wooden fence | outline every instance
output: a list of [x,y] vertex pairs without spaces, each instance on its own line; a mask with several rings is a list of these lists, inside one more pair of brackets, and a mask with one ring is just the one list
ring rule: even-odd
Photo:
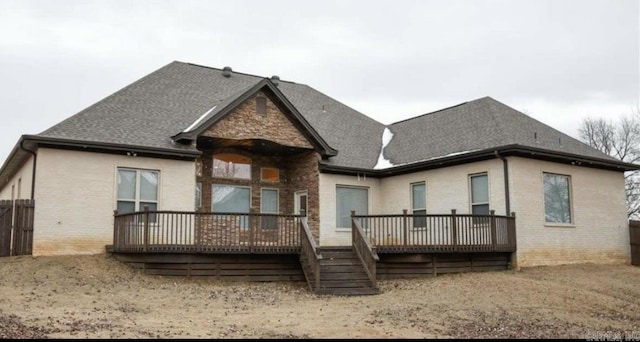
[[34,200],[26,199],[18,200],[6,200],[0,201],[0,256],[31,255],[33,246],[33,234],[34,224],[33,226],[35,204]]

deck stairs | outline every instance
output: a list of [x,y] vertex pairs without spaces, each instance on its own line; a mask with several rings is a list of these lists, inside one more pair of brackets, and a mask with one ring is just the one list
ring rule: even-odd
[[379,289],[373,285],[352,246],[325,246],[318,247],[318,251],[322,256],[320,263],[320,286],[316,288],[314,275],[304,254],[301,255],[301,264],[306,278],[310,288],[315,294],[350,296],[379,294]]

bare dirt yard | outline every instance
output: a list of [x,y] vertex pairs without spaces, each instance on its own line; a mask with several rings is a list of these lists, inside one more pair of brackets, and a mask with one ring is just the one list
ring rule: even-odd
[[351,297],[315,296],[303,282],[256,283],[205,281],[144,275],[105,255],[89,256],[0,258],[0,338],[395,338],[584,338],[623,335],[640,338],[640,267],[624,266],[580,265],[530,268],[519,271],[455,274],[420,279],[379,281],[382,294],[375,296]]

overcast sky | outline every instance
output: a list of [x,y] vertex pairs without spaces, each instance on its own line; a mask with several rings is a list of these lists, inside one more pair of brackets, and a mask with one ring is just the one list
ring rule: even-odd
[[488,95],[574,137],[580,121],[586,116],[614,118],[638,110],[640,94],[639,79],[640,14],[639,1],[539,1],[400,1],[142,1],[23,1],[0,1],[0,165],[23,134],[37,134],[151,72],[175,60],[220,68],[230,66],[237,71],[265,76],[278,75],[283,79],[306,84],[386,124]]

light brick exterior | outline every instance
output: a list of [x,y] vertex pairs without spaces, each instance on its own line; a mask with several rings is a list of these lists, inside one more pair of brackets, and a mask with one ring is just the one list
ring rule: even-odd
[[[512,207],[516,211],[517,237],[517,264],[521,267],[528,266],[576,263],[629,263],[630,252],[628,224],[625,206],[625,197],[623,173],[514,157],[509,159]],[[574,218],[574,224],[567,226],[547,225],[544,221],[544,199],[542,181],[543,171],[571,176],[572,213]]]
[[369,214],[374,214],[379,213],[384,210],[380,206],[382,202],[379,200],[383,197],[380,191],[380,179],[354,176],[327,174],[322,173],[320,177],[319,207],[320,211],[320,245],[327,246],[351,245],[351,229],[336,228],[336,185],[360,187],[368,188],[368,206]]
[[0,200],[8,200],[12,199],[12,187],[14,192],[13,195],[15,199],[30,199],[31,195],[33,162],[33,156],[31,156],[22,166],[16,174],[10,179],[8,183],[2,185],[0,192]]
[[113,243],[113,211],[116,207],[117,185],[116,171],[118,167],[154,170],[160,171],[159,184],[159,210],[194,210],[194,162],[140,157],[40,148],[38,152],[36,179],[33,251],[33,255],[96,254],[105,252],[105,246]]
[[[516,267],[577,263],[629,263],[629,234],[625,205],[623,173],[515,157],[508,157],[511,211],[516,212],[517,242]],[[427,196],[427,214],[450,214],[452,209],[456,209],[459,214],[466,214],[471,212],[469,175],[484,172],[488,174],[490,208],[496,211],[496,215],[506,215],[503,162],[498,159],[483,161],[379,179],[326,174],[320,174],[320,244],[325,245],[347,245],[351,243],[350,230],[336,229],[336,185],[364,186],[369,188],[369,214],[401,214],[403,209],[411,210],[411,183],[425,181]],[[542,172],[552,172],[571,176],[572,201],[574,224],[569,227],[552,226],[544,224],[544,197],[542,185]]]
[[[271,141],[286,146],[291,146],[307,148],[312,148],[312,146],[306,138],[297,130],[293,124],[282,112],[278,105],[273,102],[271,98],[261,91],[248,99],[223,118],[212,127],[206,131],[201,135],[206,136],[240,140],[245,139],[262,139]],[[266,115],[259,115],[256,111],[256,97],[266,97]]]

